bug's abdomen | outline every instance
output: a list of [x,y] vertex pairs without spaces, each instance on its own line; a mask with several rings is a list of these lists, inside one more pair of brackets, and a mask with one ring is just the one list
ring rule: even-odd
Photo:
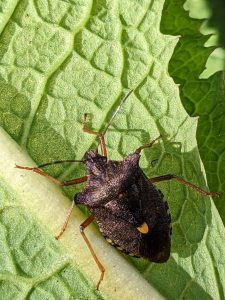
[[[146,191],[146,197],[143,197],[141,202],[143,208],[142,210],[143,218],[149,226],[149,234],[143,235],[140,241],[140,255],[145,258],[153,262],[162,263],[168,260],[170,255],[171,241],[170,234],[171,236],[171,217],[169,211],[168,204],[163,195],[161,191],[160,191],[143,176],[139,182],[141,189]],[[152,221],[152,227],[150,226]]]
[[147,235],[143,235],[141,240],[140,243],[140,256],[149,260],[153,262],[160,263],[166,262],[169,258],[170,254],[171,241],[170,240],[170,234],[167,230],[163,231],[151,230]]
[[170,253],[170,236],[169,232],[166,226],[165,230],[152,230],[149,227],[149,232],[145,234],[140,233],[136,227],[132,224],[124,220],[114,216],[110,214],[108,210],[104,208],[99,208],[97,209],[91,209],[92,213],[95,217],[98,224],[101,232],[108,242],[117,248],[121,251],[132,256],[138,257],[142,257],[151,261],[161,263],[167,261],[169,257]]
[[139,250],[140,234],[136,228],[132,224],[125,220],[116,216],[112,215],[109,210],[103,207],[95,208],[90,210],[94,216],[99,226],[99,228],[103,235],[112,245],[116,247],[123,252],[124,252],[133,256],[139,256]]
[[[162,193],[146,179],[145,175],[140,174],[140,177],[123,193],[119,195],[120,197],[109,202],[103,206],[91,210],[103,234],[113,246],[114,245],[122,251],[129,254],[147,259],[151,261],[161,263],[167,261],[170,255],[170,231],[171,219],[168,213],[168,206]],[[145,228],[144,232],[141,229],[143,224]]]

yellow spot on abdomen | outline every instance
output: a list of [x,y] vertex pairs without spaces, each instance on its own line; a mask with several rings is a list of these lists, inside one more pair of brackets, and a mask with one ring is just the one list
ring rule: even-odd
[[138,227],[137,228],[138,231],[144,234],[146,234],[150,231],[149,230],[148,226],[146,222],[143,223],[143,224]]

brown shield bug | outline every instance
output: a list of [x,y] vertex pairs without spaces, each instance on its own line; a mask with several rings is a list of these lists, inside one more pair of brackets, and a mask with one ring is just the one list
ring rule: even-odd
[[[90,134],[96,135],[99,139],[99,144],[101,151],[99,155],[97,150],[87,151],[84,156],[84,160],[77,160],[57,161],[32,168],[20,166],[15,167],[30,170],[47,177],[56,183],[62,186],[67,186],[86,182],[85,188],[80,193],[76,194],[67,215],[66,220],[59,234],[55,239],[59,239],[67,227],[70,215],[75,204],[82,204],[89,208],[91,214],[80,226],[81,233],[101,273],[100,279],[97,284],[97,290],[103,278],[105,270],[94,250],[84,231],[87,226],[95,220],[98,225],[100,230],[107,241],[120,250],[132,256],[141,257],[150,261],[158,263],[162,263],[167,261],[170,255],[171,241],[171,218],[168,210],[168,206],[161,191],[156,188],[154,184],[158,182],[173,179],[195,190],[203,195],[207,195],[217,196],[219,193],[210,193],[175,175],[169,174],[148,179],[139,166],[139,162],[141,155],[141,151],[145,148],[150,148],[160,137],[145,145],[140,147],[120,161],[108,160],[106,147],[104,137],[107,130],[120,108],[132,91],[130,91],[122,100],[102,132],[93,131],[87,128],[86,123],[86,114],[84,115],[83,126],[83,131]],[[84,163],[86,167],[87,175],[82,177],[63,182],[56,179],[44,172],[41,168],[48,165],[61,163],[63,162],[79,162]]]

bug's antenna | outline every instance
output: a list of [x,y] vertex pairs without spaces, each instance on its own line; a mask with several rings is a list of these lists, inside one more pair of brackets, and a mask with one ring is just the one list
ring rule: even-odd
[[127,99],[133,91],[134,90],[130,90],[122,99],[120,103],[117,107],[115,111],[113,113],[110,119],[106,125],[104,130],[102,131],[102,135],[104,136],[109,127],[112,123],[115,117],[120,110],[122,106]]

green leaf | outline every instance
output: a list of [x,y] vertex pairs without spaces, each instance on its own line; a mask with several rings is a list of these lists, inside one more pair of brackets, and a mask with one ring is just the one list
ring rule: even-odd
[[[82,117],[85,112],[90,114],[89,125],[96,130],[102,129],[122,97],[130,88],[134,90],[106,134],[106,142],[110,159],[120,159],[162,133],[162,141],[151,149],[146,149],[142,155],[141,166],[149,177],[171,173],[181,176],[187,180],[207,189],[196,140],[197,120],[187,114],[180,101],[178,87],[167,73],[168,63],[170,75],[182,83],[181,100],[187,111],[194,114],[196,103],[185,96],[185,87],[190,94],[189,82],[200,83],[198,77],[202,72],[208,56],[214,48],[203,48],[207,38],[198,33],[195,43],[184,37],[196,37],[200,23],[188,17],[180,2],[166,1],[162,20],[163,0],[151,1],[94,1],[21,1],[16,5],[6,3],[2,9],[3,14],[0,55],[0,80],[1,98],[0,103],[1,125],[23,149],[23,154],[11,139],[1,132],[1,155],[0,174],[2,178],[1,195],[1,222],[2,228],[1,235],[4,258],[1,286],[2,293],[9,296],[8,289],[12,294],[8,299],[31,297],[35,298],[84,299],[104,298],[109,299],[158,299],[162,295],[168,299],[199,299],[224,298],[224,276],[225,252],[222,246],[225,235],[223,224],[211,199],[203,197],[175,182],[162,183],[158,184],[169,204],[173,222],[172,249],[171,257],[168,262],[160,265],[124,256],[107,244],[95,228],[87,229],[87,234],[107,272],[98,294],[94,289],[100,273],[79,233],[79,224],[86,218],[76,209],[61,244],[53,240],[63,221],[69,204],[55,186],[45,178],[13,168],[15,163],[23,165],[33,165],[27,154],[38,164],[58,160],[81,158],[88,149],[96,147],[97,142],[94,136],[82,133]],[[75,178],[85,174],[84,168],[77,164],[49,167],[48,172],[61,180]],[[82,186],[63,189],[71,198]],[[214,90],[218,92],[219,77],[214,76]],[[198,85],[193,94],[201,96],[202,91]],[[213,102],[204,108],[210,110],[214,106]],[[170,61],[175,47],[177,56]],[[160,21],[162,30],[169,35],[162,34],[159,29]],[[182,38],[171,36],[179,33]]]
[[[95,287],[91,286],[81,273],[77,267],[72,261],[70,256],[65,251],[55,240],[51,238],[44,227],[39,223],[37,219],[25,205],[25,199],[20,199],[19,195],[12,189],[12,185],[18,191],[17,183],[11,175],[8,179],[9,185],[2,176],[0,184],[0,237],[1,241],[0,268],[0,289],[1,299],[23,299],[27,298],[32,299],[67,299],[71,297],[78,299],[83,299],[83,294],[88,299],[102,299],[96,292]],[[7,162],[10,166],[6,166],[12,173],[12,163],[14,162],[7,158]],[[10,150],[8,146],[5,150],[3,145],[3,153],[7,156],[4,152]],[[18,150],[12,146],[14,156]],[[1,131],[1,143],[5,138]],[[25,178],[23,188],[27,182]],[[3,172],[5,177],[7,172]],[[28,201],[32,200],[31,196]],[[36,192],[30,190],[31,193]]]
[[[169,69],[170,73],[174,78],[176,82],[180,84],[181,98],[182,102],[188,113],[192,116],[199,116],[197,131],[197,140],[201,157],[204,165],[210,190],[219,191],[223,193],[221,197],[214,200],[223,221],[225,223],[225,209],[223,203],[225,199],[224,168],[225,167],[224,154],[225,145],[223,139],[225,128],[224,121],[225,113],[225,109],[222,103],[225,96],[224,72],[218,72],[206,79],[198,79],[203,71],[207,59],[210,53],[215,47],[211,46],[206,48],[204,45],[210,35],[202,36],[198,29],[203,22],[199,20],[190,20],[187,12],[183,11],[182,20],[182,29],[175,27],[173,31],[166,29],[166,25],[170,20],[170,8],[165,11],[164,23],[162,26],[163,31],[175,34],[181,34],[181,38],[176,47],[175,52],[170,62]],[[224,66],[225,55],[222,55],[220,61]],[[179,17],[179,11],[182,11],[181,7],[177,5],[177,14]]]

